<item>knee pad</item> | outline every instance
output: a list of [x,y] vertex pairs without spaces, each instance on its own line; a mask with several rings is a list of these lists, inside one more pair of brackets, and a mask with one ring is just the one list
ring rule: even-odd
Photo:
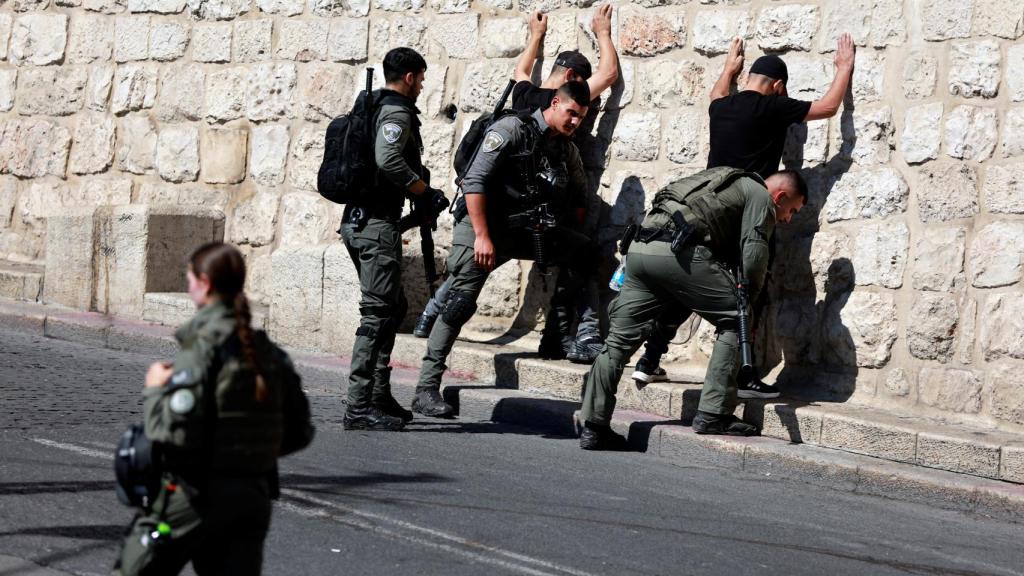
[[470,294],[453,290],[450,290],[442,308],[441,316],[447,325],[454,327],[460,327],[468,321],[476,311],[477,307],[475,300]]

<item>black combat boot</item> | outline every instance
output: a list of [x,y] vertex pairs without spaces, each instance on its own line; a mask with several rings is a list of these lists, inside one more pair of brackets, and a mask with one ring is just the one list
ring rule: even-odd
[[759,431],[757,427],[748,423],[744,422],[732,414],[719,415],[698,411],[692,422],[693,429],[698,434],[745,436],[759,435]]
[[373,405],[386,415],[401,419],[405,424],[413,420],[413,413],[401,406],[397,400],[389,393],[386,396],[372,401]]
[[628,443],[625,437],[615,432],[608,426],[600,425],[587,421],[585,424],[580,436],[580,449],[587,450],[623,451],[628,449]]
[[570,362],[581,364],[593,364],[597,357],[604,348],[604,342],[600,335],[596,333],[592,333],[577,338],[572,344],[572,346],[566,357]]
[[418,338],[428,338],[437,318],[437,315],[430,315],[423,313],[418,318],[412,334]]
[[349,405],[343,417],[343,429],[348,430],[395,431],[403,430],[405,424],[402,419],[386,414],[377,407],[371,404],[357,407]]
[[444,401],[438,389],[432,388],[418,388],[411,406],[413,412],[433,417],[448,417],[452,416],[454,411],[453,407]]

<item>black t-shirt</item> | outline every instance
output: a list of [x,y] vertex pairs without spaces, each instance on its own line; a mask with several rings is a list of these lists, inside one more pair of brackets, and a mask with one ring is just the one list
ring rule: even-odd
[[513,89],[511,97],[511,108],[516,111],[520,111],[533,110],[538,108],[545,109],[550,106],[551,101],[557,92],[557,89],[543,88],[539,87],[527,80],[517,82]]
[[804,121],[812,103],[778,95],[765,96],[751,89],[714,100],[709,106],[710,122],[710,150],[707,168],[723,166],[738,168],[755,172],[765,178],[778,170],[789,125]]

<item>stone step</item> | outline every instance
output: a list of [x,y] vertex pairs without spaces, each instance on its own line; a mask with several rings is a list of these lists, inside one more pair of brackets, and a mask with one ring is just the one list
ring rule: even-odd
[[0,260],[0,297],[18,300],[39,301],[42,295],[44,271],[44,266],[27,263],[4,260]]
[[[1024,484],[1024,435],[954,425],[935,420],[897,416],[879,409],[843,403],[811,402],[781,398],[772,400],[742,400],[735,413],[745,420],[762,427],[762,435],[797,443],[804,443],[893,461]],[[535,339],[524,338],[508,343],[458,341],[448,361],[450,370],[460,377],[534,395],[579,403],[588,367],[563,361],[548,361],[537,358]],[[632,366],[627,367],[618,388],[617,409],[645,412],[689,424],[696,412],[704,373],[695,374],[692,368],[670,366],[666,369],[673,381],[650,384],[640,390],[630,378]],[[427,341],[399,333],[392,360],[406,367],[418,369]]]
[[[144,295],[143,320],[149,322],[171,326],[178,326],[189,320],[195,313],[195,307],[187,293],[173,292],[151,292]],[[259,304],[250,303],[252,314],[252,327],[266,330],[269,308]]]

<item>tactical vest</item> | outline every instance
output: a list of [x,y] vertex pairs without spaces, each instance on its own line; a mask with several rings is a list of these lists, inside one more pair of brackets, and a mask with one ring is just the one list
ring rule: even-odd
[[697,242],[707,245],[718,258],[728,263],[739,262],[739,243],[745,199],[740,187],[731,185],[740,177],[750,177],[763,184],[761,177],[755,173],[728,167],[715,167],[671,183],[656,194],[652,204],[652,209],[642,223],[643,228],[674,228],[671,214],[678,212],[688,224],[697,228],[693,235]]
[[567,162],[569,141],[563,142],[559,139],[545,138],[531,113],[520,113],[522,141],[520,148],[510,153],[502,167],[489,177],[490,189],[500,190],[504,198],[497,213],[506,216],[532,208],[539,204],[548,203],[553,213],[561,214],[566,200],[569,177]]
[[[429,178],[422,162],[423,143],[420,131],[421,123],[418,115],[419,111],[415,106],[412,100],[396,92],[386,89],[380,89],[375,95],[377,111],[373,121],[374,139],[379,137],[377,125],[381,109],[385,106],[398,106],[408,110],[412,119],[411,133],[401,153],[403,159],[412,171],[419,175],[429,184]],[[357,204],[366,207],[377,207],[401,211],[407,191],[403,186],[394,183],[384,175],[379,167],[374,171],[376,193],[371,193],[362,201]]]

